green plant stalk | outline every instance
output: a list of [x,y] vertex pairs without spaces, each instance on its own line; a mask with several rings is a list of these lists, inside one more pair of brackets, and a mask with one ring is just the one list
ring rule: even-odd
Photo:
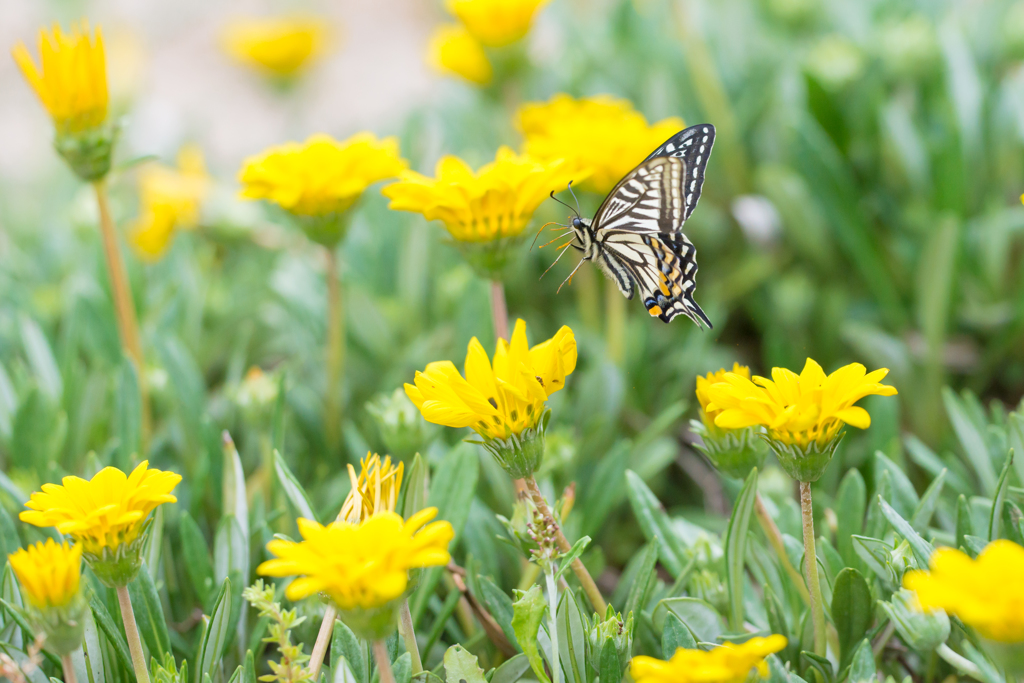
[[61,660],[64,678],[64,683],[77,683],[77,681],[71,657],[71,654],[66,654],[62,656]]
[[337,613],[333,605],[328,605],[310,657],[308,668],[311,675],[311,680],[316,681],[318,680],[321,667],[333,635],[334,625]]
[[549,627],[549,633],[551,648],[551,666],[553,683],[562,683],[562,672],[559,663],[559,648],[557,622],[557,610],[558,598],[557,587],[555,579],[556,565],[555,561],[549,561],[545,570],[546,593],[548,605]]
[[407,598],[403,600],[399,613],[398,630],[404,642],[407,651],[411,657],[411,674],[414,676],[423,671],[423,667],[416,637],[415,630]]
[[755,500],[755,513],[762,528],[768,540],[776,554],[784,570],[789,576],[806,606],[811,607],[811,597],[804,579],[791,562],[786,552],[780,531],[768,512],[759,493],[757,493]]
[[959,671],[979,681],[984,681],[985,679],[979,667],[969,660],[952,650],[947,644],[943,643],[936,649],[936,653],[944,660]]
[[116,591],[133,665],[138,683],[150,683],[150,679],[139,632],[133,610],[129,593],[127,586],[117,586]]
[[338,269],[338,261],[335,248],[326,248],[327,261],[326,272],[327,296],[327,329],[326,352],[327,383],[325,394],[325,435],[328,445],[333,451],[340,443],[340,430],[342,418],[340,400],[340,385],[343,374],[345,355],[345,339],[342,291]]
[[[596,584],[588,571],[578,557],[570,565],[595,611],[599,614],[605,614],[607,605]],[[535,505],[542,516],[554,522],[554,518],[546,501],[534,477],[525,478],[526,487]],[[555,524],[555,535],[559,550],[563,553],[568,553],[572,547],[557,524]]]
[[606,306],[606,342],[608,354],[611,361],[617,365],[621,365],[624,355],[624,342],[626,322],[626,300],[619,291],[617,286],[611,279],[607,279],[605,288]]
[[490,280],[490,299],[495,338],[500,339],[509,340],[508,316],[504,286],[501,280]]
[[388,655],[386,643],[381,638],[372,642],[371,646],[378,669],[380,683],[395,683],[395,679]]
[[823,657],[827,655],[826,634],[826,624],[824,612],[824,604],[820,586],[816,560],[811,487],[810,482],[800,482],[800,499],[803,524],[804,555],[804,571],[811,598],[810,603],[814,635],[814,649],[816,654]]

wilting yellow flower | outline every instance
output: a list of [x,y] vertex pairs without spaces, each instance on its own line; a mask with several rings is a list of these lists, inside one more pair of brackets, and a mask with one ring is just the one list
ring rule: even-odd
[[668,661],[646,656],[637,656],[632,659],[630,671],[635,683],[743,683],[754,668],[761,677],[768,676],[768,665],[764,658],[783,649],[788,642],[784,636],[774,634],[767,637],[756,637],[738,645],[728,642],[709,651],[679,648]]
[[89,481],[73,476],[63,477],[62,485],[44,484],[41,492],[33,493],[26,505],[31,510],[20,512],[20,520],[41,527],[54,526],[63,534],[70,535],[86,554],[100,555],[104,549],[116,550],[119,546],[132,543],[138,536],[148,515],[160,504],[177,501],[171,492],[182,479],[178,474],[148,468],[148,461],[143,461],[128,476],[115,467],[105,467]]
[[443,157],[437,164],[434,179],[412,171],[402,172],[399,181],[383,189],[383,194],[391,199],[390,209],[420,213],[428,220],[442,220],[452,237],[461,242],[482,242],[518,236],[528,225],[535,211],[551,191],[565,186],[571,178],[563,161],[540,161],[527,155],[518,155],[506,146],[498,150],[495,161],[484,166],[476,173],[462,160],[453,156]]
[[443,25],[436,28],[430,39],[428,50],[429,61],[433,67],[442,73],[453,74],[478,85],[488,85],[493,77],[493,68],[481,44],[463,27],[456,25]]
[[34,544],[25,549],[20,549],[8,557],[9,562],[31,605],[39,609],[66,606],[77,596],[80,584],[82,548],[78,545],[71,546],[66,542],[58,544],[52,538],[45,541]]
[[[546,103],[527,103],[518,110],[518,126],[525,138],[524,150],[535,157],[545,159],[564,159],[578,172],[575,180],[582,180],[585,189],[604,194],[660,144],[684,127],[683,119],[672,117],[651,125],[628,101],[605,95],[581,99],[575,99],[565,94],[559,94]],[[585,180],[581,173],[589,174]]]
[[343,213],[348,210],[371,184],[396,176],[406,168],[406,162],[400,157],[397,138],[390,137],[379,141],[373,134],[364,132],[340,142],[324,134],[313,135],[305,143],[287,143],[270,149],[245,161],[238,180],[243,184],[242,197],[250,199],[265,199],[298,216],[320,216]]
[[197,146],[189,145],[182,148],[178,156],[178,165],[177,169],[155,164],[147,166],[140,172],[139,183],[141,213],[129,232],[129,237],[138,254],[149,261],[162,257],[177,228],[191,229],[198,223],[200,207],[208,192],[210,183],[201,151]]
[[283,77],[293,77],[306,66],[326,52],[330,36],[330,29],[327,23],[318,18],[298,17],[280,17],[276,18],[238,20],[228,26],[223,33],[223,45],[228,54],[240,62],[272,76]]
[[382,512],[395,512],[404,472],[404,463],[399,462],[397,466],[393,465],[390,457],[386,456],[382,462],[379,455],[368,453],[366,458],[361,460],[361,471],[357,478],[353,465],[349,464],[348,471],[352,487],[345,500],[337,519],[357,524],[366,519]]
[[866,410],[853,404],[868,395],[892,396],[898,392],[894,387],[878,383],[888,372],[887,368],[868,373],[863,365],[855,363],[843,367],[827,376],[816,362],[808,358],[800,376],[784,368],[773,368],[772,380],[754,376],[753,381],[739,374],[726,373],[723,381],[707,387],[708,410],[716,411],[715,425],[730,430],[756,425],[765,425],[771,438],[785,444],[805,446],[813,442],[821,446],[833,440],[845,423],[865,430],[870,424],[870,416]]
[[266,548],[277,557],[258,566],[259,574],[277,577],[298,576],[286,589],[288,600],[296,601],[320,592],[326,593],[340,610],[369,609],[383,606],[401,596],[408,587],[410,569],[442,565],[449,561],[448,545],[454,536],[454,530],[448,521],[429,522],[437,513],[437,508],[426,508],[405,521],[397,513],[383,512],[356,524],[341,520],[324,527],[313,520],[299,519],[298,524],[303,541],[272,540]]
[[904,587],[915,592],[922,608],[926,610],[941,609],[958,617],[988,639],[1010,643],[1024,642],[1024,548],[1008,540],[1001,539],[991,542],[974,560],[959,550],[946,547],[938,548],[930,559],[930,571],[914,570],[906,573],[903,581]]
[[[705,376],[697,376],[696,381],[696,395],[701,407],[701,419],[709,429],[714,427],[715,418],[720,414],[720,410],[709,410],[708,406],[711,401],[708,395],[708,390],[711,386],[724,380],[728,371],[723,368],[713,373],[709,373]],[[749,367],[734,363],[731,373],[750,379]]]
[[485,438],[502,439],[536,427],[542,416],[547,398],[565,386],[565,378],[574,371],[577,359],[576,343],[572,330],[564,325],[551,339],[529,348],[524,320],[517,320],[510,342],[499,339],[492,364],[477,338],[472,338],[468,346],[464,379],[450,360],[430,363],[423,372],[416,372],[415,385],[405,384],[406,393],[427,421],[451,427],[470,427]]
[[59,133],[75,133],[98,127],[106,121],[108,102],[107,77],[103,39],[99,28],[90,36],[88,23],[84,20],[73,26],[70,33],[66,34],[55,24],[51,31],[39,30],[39,48],[41,70],[37,67],[25,45],[20,42],[12,51],[13,56],[25,77],[49,113]]
[[483,44],[492,47],[499,47],[508,45],[524,37],[531,27],[535,15],[549,0],[447,0],[447,9],[461,21],[470,34]]

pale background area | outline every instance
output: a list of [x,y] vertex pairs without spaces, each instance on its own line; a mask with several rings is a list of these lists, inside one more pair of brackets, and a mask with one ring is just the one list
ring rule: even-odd
[[[39,26],[59,20],[64,28],[81,16],[102,25],[107,45],[108,71],[112,96],[127,116],[122,152],[158,154],[168,159],[186,140],[201,143],[212,171],[232,175],[243,158],[267,146],[325,131],[340,138],[366,128],[381,134],[394,133],[412,106],[428,101],[441,80],[423,61],[431,28],[445,17],[431,0],[355,0],[298,4],[249,0],[95,0],[91,2],[48,2],[41,0],[0,0],[0,184],[0,192],[53,172],[59,161],[51,149],[52,130],[47,116],[10,57],[10,47],[23,40],[37,58],[36,36]],[[220,31],[233,17],[264,16],[296,12],[315,13],[328,19],[339,32],[332,52],[312,68],[296,91],[286,98],[272,91],[256,74],[227,58],[218,45]]]

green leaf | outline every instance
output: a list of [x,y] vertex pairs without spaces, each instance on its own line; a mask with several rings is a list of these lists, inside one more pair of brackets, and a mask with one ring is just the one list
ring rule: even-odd
[[295,477],[285,462],[279,451],[275,450],[274,454],[275,470],[279,481],[289,501],[301,517],[315,521],[319,521],[315,514],[309,498],[305,490]]
[[606,639],[601,650],[599,664],[599,673],[600,681],[615,683],[619,683],[623,676],[623,665],[617,648],[613,639]]
[[571,590],[562,591],[556,614],[556,626],[558,630],[559,650],[559,663],[563,671],[564,679],[567,683],[588,683],[588,649],[587,622]]
[[852,537],[862,533],[867,497],[865,484],[862,474],[855,468],[850,468],[843,478],[836,495],[835,505],[837,521],[837,530],[836,537],[837,549],[847,566],[858,566],[859,560],[854,549]]
[[669,518],[660,502],[637,474],[627,469],[626,474],[628,496],[635,516],[648,542],[655,542],[658,546],[660,560],[665,567],[675,578],[681,573],[686,563],[685,550],[676,536]]
[[714,643],[724,631],[721,616],[710,604],[700,599],[690,597],[665,598],[655,606],[652,617],[655,628],[663,629],[664,622],[669,613],[674,614],[691,632],[697,641]]
[[840,648],[840,669],[844,668],[852,656],[855,648],[865,636],[872,620],[873,601],[867,581],[856,569],[846,568],[839,573],[835,581],[831,606],[831,614],[838,636]]
[[520,653],[505,661],[495,669],[488,683],[516,683],[530,668],[530,662],[526,654]]
[[748,530],[757,494],[758,470],[753,467],[734,505],[733,512],[728,523],[724,543],[727,591],[729,598],[729,625],[733,632],[738,633],[743,630],[744,617],[743,590],[744,569]]
[[453,449],[442,461],[431,480],[428,502],[428,506],[438,507],[438,519],[446,520],[452,524],[456,535],[449,547],[455,548],[469,515],[479,475],[479,460],[474,445],[464,443]]
[[1006,494],[1009,479],[1008,477],[1014,458],[1014,452],[1010,448],[1005,461],[993,496],[992,507],[989,523],[988,536],[990,542],[999,538],[1002,519],[1001,513]]
[[205,609],[211,608],[212,591],[214,587],[213,568],[205,539],[200,529],[188,512],[183,511],[179,525],[179,529],[186,572],[191,581],[197,597]]
[[219,669],[222,655],[228,643],[230,628],[231,596],[230,580],[226,578],[222,584],[212,612],[204,630],[197,655],[196,682],[201,683],[206,675],[213,678]]
[[486,683],[483,670],[479,667],[477,656],[473,655],[460,645],[456,644],[448,648],[444,655],[443,662],[447,682],[452,683]]
[[112,648],[115,656],[122,667],[127,671],[134,671],[127,643],[106,608],[94,594],[90,599],[90,608],[96,625]]
[[365,644],[357,638],[349,628],[339,619],[335,619],[331,648],[331,662],[343,659],[347,662],[358,683],[370,683],[369,659]]
[[948,470],[944,467],[939,474],[932,482],[921,497],[920,501],[910,520],[911,526],[916,530],[922,533],[927,529],[941,495]]
[[876,683],[877,679],[876,674],[876,667],[875,660],[869,639],[864,639],[860,643],[854,653],[851,662],[848,678],[849,683]]
[[692,633],[674,613],[669,613],[665,619],[663,627],[661,644],[662,646],[662,658],[669,659],[678,648],[692,649],[697,649],[697,643]]
[[529,661],[534,674],[541,683],[552,683],[545,672],[544,664],[537,641],[537,637],[546,608],[546,601],[543,593],[539,585],[534,585],[513,603],[514,611],[512,626],[518,641]]
[[985,492],[990,495],[994,494],[997,483],[997,479],[991,458],[982,433],[978,429],[967,413],[959,397],[948,387],[943,387],[942,392],[943,401],[950,420],[969,462],[974,469]]
[[928,567],[930,558],[934,551],[934,547],[917,533],[886,501],[879,497],[878,502],[882,513],[892,526],[895,532],[908,541],[920,567]]
[[151,656],[162,659],[165,653],[171,653],[171,643],[160,599],[147,567],[143,567],[134,581],[128,585],[129,593],[139,629]]
[[648,594],[656,579],[655,567],[658,559],[658,548],[656,543],[652,542],[645,545],[641,551],[636,555],[639,564],[629,589],[622,613],[627,616],[631,613],[638,615],[645,607]]

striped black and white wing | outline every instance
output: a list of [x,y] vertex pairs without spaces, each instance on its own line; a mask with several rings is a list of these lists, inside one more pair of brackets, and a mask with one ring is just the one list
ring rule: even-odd
[[700,124],[680,131],[667,140],[649,155],[643,162],[646,163],[657,158],[678,158],[684,163],[684,176],[682,187],[684,206],[682,222],[688,218],[696,206],[700,196],[704,180],[707,163],[711,153],[715,138],[715,127],[710,124]]

